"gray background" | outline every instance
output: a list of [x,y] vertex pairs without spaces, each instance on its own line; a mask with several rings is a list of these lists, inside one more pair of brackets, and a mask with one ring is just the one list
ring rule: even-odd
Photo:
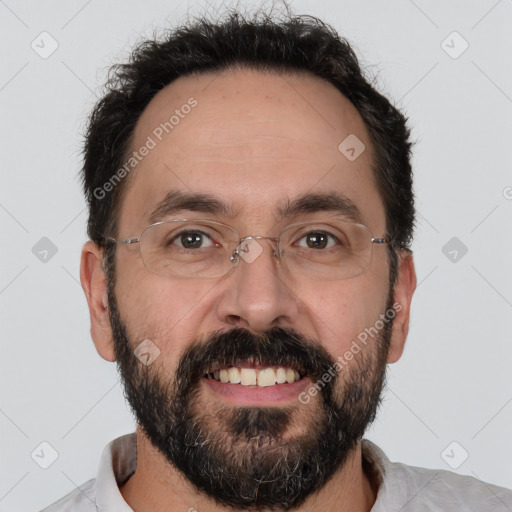
[[[349,39],[380,86],[410,117],[416,143],[414,163],[419,225],[414,246],[418,285],[413,301],[410,333],[403,358],[389,369],[389,384],[380,413],[368,436],[382,447],[391,459],[429,468],[450,469],[512,488],[512,420],[511,337],[512,289],[511,260],[512,176],[510,165],[512,98],[512,0],[450,1],[292,1],[296,12],[321,16]],[[28,1],[0,0],[0,128],[1,160],[0,219],[1,233],[0,298],[2,337],[0,421],[1,440],[0,512],[36,511],[95,476],[102,449],[111,439],[135,429],[123,396],[114,366],[99,358],[90,339],[88,311],[78,277],[80,248],[85,240],[86,214],[77,176],[80,165],[81,130],[110,64],[124,57],[139,38],[180,19],[190,5],[171,1]],[[45,440],[58,452],[58,457],[47,470],[37,465],[51,462],[51,449],[39,444]],[[191,3],[191,13],[201,11],[201,5],[219,6],[221,2]],[[59,46],[46,60],[39,55],[52,49],[53,39]],[[463,256],[461,242],[468,248]]]

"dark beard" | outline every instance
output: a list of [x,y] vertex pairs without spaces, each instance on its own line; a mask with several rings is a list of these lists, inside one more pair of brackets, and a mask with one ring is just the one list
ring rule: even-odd
[[[386,323],[380,334],[363,347],[357,358],[321,388],[317,402],[310,401],[309,407],[298,403],[285,407],[238,407],[227,405],[216,409],[205,401],[201,388],[204,375],[214,361],[224,366],[233,365],[235,358],[246,359],[253,356],[257,362],[270,365],[297,368],[314,383],[321,381],[322,376],[334,368],[335,361],[321,345],[307,340],[291,329],[275,328],[257,335],[241,328],[214,334],[205,341],[192,344],[181,357],[175,375],[166,379],[157,374],[158,361],[151,366],[144,366],[134,354],[118,310],[114,294],[109,292],[109,304],[118,369],[124,386],[125,395],[138,423],[151,443],[199,490],[219,504],[253,510],[264,508],[289,510],[298,507],[313,493],[323,487],[344,464],[375,417],[385,380],[386,359],[391,335],[392,320]],[[287,428],[301,426],[301,434],[286,439]],[[391,308],[392,298],[390,293],[387,309]]]

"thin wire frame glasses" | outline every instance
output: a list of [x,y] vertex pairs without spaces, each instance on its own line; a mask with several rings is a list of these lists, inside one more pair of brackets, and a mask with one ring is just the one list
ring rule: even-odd
[[223,276],[243,261],[250,264],[263,253],[262,240],[266,240],[273,245],[273,254],[281,265],[294,275],[300,275],[318,279],[344,279],[358,276],[366,271],[371,263],[374,243],[379,245],[390,243],[390,239],[385,237],[375,238],[365,225],[338,220],[324,219],[290,224],[283,229],[278,237],[253,236],[241,237],[235,228],[217,221],[200,219],[173,219],[148,225],[137,238],[118,239],[105,235],[106,240],[127,245],[138,243],[142,260],[148,270],[162,276],[176,278],[214,278]]

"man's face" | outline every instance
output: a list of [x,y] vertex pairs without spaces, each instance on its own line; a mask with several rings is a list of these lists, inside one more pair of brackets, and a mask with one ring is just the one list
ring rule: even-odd
[[[359,334],[376,323],[393,302],[388,283],[387,246],[374,246],[371,264],[366,272],[353,278],[329,280],[293,275],[273,256],[269,244],[262,242],[263,253],[251,263],[244,261],[222,277],[211,279],[182,279],[166,277],[147,271],[136,246],[117,246],[115,288],[108,293],[116,353],[129,401],[146,436],[194,485],[220,503],[247,508],[296,506],[322,485],[344,463],[374,415],[380,394],[391,331],[391,321],[376,337],[370,338],[336,376],[306,403],[300,397],[345,355]],[[322,219],[334,213],[320,210],[282,219],[277,216],[279,208],[305,194],[344,194],[361,211],[361,221],[377,238],[385,233],[385,212],[372,175],[372,147],[363,122],[352,105],[332,86],[312,78],[239,71],[179,79],[156,95],[139,119],[131,149],[138,150],[151,137],[156,143],[131,174],[119,212],[118,238],[137,237],[150,222],[151,214],[169,192],[209,194],[232,206],[230,214],[182,209],[158,219],[198,218],[223,222],[235,228],[242,237],[256,235],[277,237],[284,226],[291,223]],[[299,381],[260,388],[212,380],[204,376],[211,368],[234,360],[242,368],[261,362],[263,367],[302,369]],[[338,150],[338,145],[352,133],[367,147],[353,162]],[[157,128],[192,97],[198,102],[167,134]],[[158,357],[147,367],[132,352],[145,339],[160,350]]]

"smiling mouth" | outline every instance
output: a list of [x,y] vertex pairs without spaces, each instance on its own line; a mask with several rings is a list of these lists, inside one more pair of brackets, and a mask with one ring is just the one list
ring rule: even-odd
[[207,378],[216,380],[224,383],[239,384],[243,386],[254,386],[265,387],[274,385],[291,384],[302,378],[298,371],[291,368],[281,367],[263,367],[260,369],[241,367],[227,367],[210,372],[207,372],[204,376]]
[[287,384],[291,384],[302,379],[305,373],[301,369],[283,365],[274,365],[261,363],[257,364],[252,360],[246,360],[244,361],[236,361],[232,364],[220,364],[212,365],[204,375],[205,378],[217,381],[224,383],[237,384],[244,386],[251,386],[266,387]]

